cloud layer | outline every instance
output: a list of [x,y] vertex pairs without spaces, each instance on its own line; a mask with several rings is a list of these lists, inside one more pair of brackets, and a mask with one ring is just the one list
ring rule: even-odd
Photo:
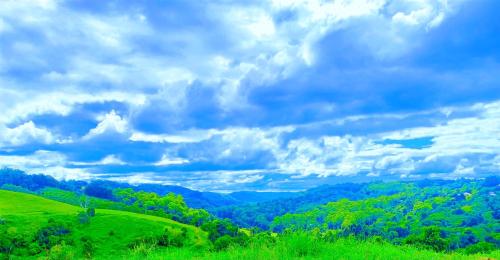
[[62,178],[108,178],[127,181],[177,184],[204,190],[299,190],[323,183],[380,179],[437,177],[442,178],[478,177],[497,173],[500,165],[498,136],[500,129],[500,80],[497,76],[500,71],[500,31],[494,10],[500,6],[496,1],[393,0],[307,1],[202,2],[196,1],[140,2],[122,6],[117,2],[41,0],[37,1],[1,1],[0,9],[0,166],[21,168],[29,172],[42,172]]

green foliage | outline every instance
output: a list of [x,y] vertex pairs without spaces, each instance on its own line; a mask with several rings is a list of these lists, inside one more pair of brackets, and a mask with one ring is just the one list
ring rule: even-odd
[[191,225],[199,226],[214,219],[206,210],[189,208],[184,201],[182,196],[170,193],[165,196],[160,196],[155,193],[142,191],[136,192],[130,188],[124,189],[117,189],[113,190],[114,201],[86,196],[81,196],[74,192],[62,190],[55,188],[46,188],[41,191],[41,195],[47,198],[81,207],[91,215],[93,210],[98,209],[112,209],[139,213],[157,216],[171,219],[183,223]]
[[[343,199],[325,204],[310,210],[299,213],[289,213],[275,218],[271,225],[271,229],[277,232],[283,232],[288,229],[293,231],[310,230],[318,228],[323,232],[331,232],[335,237],[354,235],[361,238],[379,236],[396,244],[408,243],[419,247],[440,251],[464,248],[482,241],[491,243],[499,248],[500,244],[499,236],[494,235],[499,233],[500,205],[493,195],[495,188],[490,186],[486,186],[480,181],[458,181],[443,183],[423,183],[422,188],[411,183],[389,182],[387,186],[400,192],[389,196],[385,195],[359,200],[353,200]],[[374,191],[385,190],[383,183],[368,186]]]
[[423,234],[419,235],[411,235],[404,240],[406,244],[414,245],[420,248],[430,249],[436,251],[443,251],[448,249],[449,243],[447,240],[442,237],[442,231],[437,227],[434,226],[430,227],[425,227]]
[[158,216],[166,217],[182,223],[198,226],[200,226],[204,223],[211,220],[212,218],[208,212],[202,209],[192,209],[187,206],[182,196],[170,193],[165,196],[160,196],[155,193],[140,191],[136,192],[130,188],[124,189],[114,189],[113,194],[114,198],[119,202],[131,207],[134,211]]
[[86,214],[90,217],[94,217],[95,215],[95,208],[88,208],[86,213],[88,213]]
[[469,255],[473,254],[486,253],[488,253],[492,252],[499,249],[492,243],[482,241],[476,244],[471,245],[467,247],[463,250],[464,253]]
[[95,243],[91,237],[87,235],[85,235],[80,238],[80,239],[82,246],[82,255],[86,258],[92,258],[93,255],[94,257],[95,251]]
[[171,246],[176,247],[180,247],[184,246],[184,244],[187,238],[187,232],[188,232],[186,228],[182,228],[181,230],[178,230],[167,227],[164,231],[159,240],[158,241],[158,245],[167,247]]
[[91,219],[90,218],[89,214],[85,212],[79,212],[77,216],[78,220],[79,223],[84,225],[89,224]]
[[71,237],[69,236],[70,232],[70,228],[66,225],[62,223],[57,222],[53,219],[49,219],[48,224],[45,226],[39,229],[34,238],[41,248],[45,249],[49,249],[55,246],[63,243],[66,244],[72,244]]
[[57,244],[50,248],[47,258],[47,259],[52,260],[71,260],[75,258],[75,254],[72,247],[65,244],[66,243],[60,243],[62,244]]
[[155,240],[154,242],[146,238],[144,238],[139,240],[132,244],[131,245],[131,251],[132,255],[144,257],[145,256],[149,256],[157,249]]
[[293,232],[283,237],[280,243],[285,243],[289,247],[290,253],[293,257],[318,257],[321,253],[322,248],[322,244],[317,237],[317,236],[309,234],[305,232],[301,231],[296,231],[298,232]]
[[232,237],[228,235],[224,235],[224,236],[217,238],[214,243],[214,249],[218,251],[227,249],[228,248],[233,244],[234,244],[233,238]]
[[[27,194],[0,190],[0,212],[5,219],[5,224],[0,226],[0,253],[8,256],[25,258],[33,256],[55,259],[76,258],[106,258],[106,256],[126,256],[131,253],[129,245],[143,237],[161,238],[168,229],[168,247],[179,246],[196,246],[200,248],[206,248],[209,244],[206,233],[198,228],[186,225],[164,218],[114,210],[98,209],[89,224],[81,225],[76,217],[80,212],[88,217],[87,213],[81,212],[81,208]],[[63,251],[72,253],[70,255],[58,254]]]
[[208,238],[213,242],[217,240],[219,238],[226,235],[233,237],[237,235],[238,233],[238,229],[234,224],[233,225],[229,219],[222,219],[224,220],[217,219],[212,220],[212,221],[204,223],[200,228],[208,233]]
[[4,185],[0,186],[0,189],[13,191],[18,192],[34,194],[33,192],[27,189],[20,186],[15,185],[11,184],[2,184]]

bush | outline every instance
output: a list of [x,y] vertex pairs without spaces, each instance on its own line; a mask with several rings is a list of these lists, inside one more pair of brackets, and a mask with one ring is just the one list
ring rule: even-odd
[[90,217],[94,217],[95,215],[95,208],[88,208],[87,211],[87,215]]
[[82,251],[83,255],[87,258],[92,258],[92,257],[94,254],[95,248],[94,244],[92,240],[89,236],[84,236],[80,239],[82,243]]
[[176,247],[183,247],[187,238],[187,230],[184,226],[180,231],[178,230],[167,227],[164,231],[162,235],[158,238],[158,245],[167,247],[171,246]]
[[480,242],[469,246],[464,249],[464,251],[467,255],[468,254],[489,253],[495,250],[496,250],[496,248],[495,244],[490,243],[486,242]]
[[231,236],[227,235],[224,235],[216,240],[214,243],[214,249],[218,251],[224,250],[228,248],[233,244],[234,240]]
[[151,238],[144,238],[136,241],[130,246],[133,255],[148,256],[156,249],[157,242],[156,241],[152,241]]
[[68,234],[70,234],[69,228],[62,224],[49,220],[49,224],[45,227],[41,228],[37,233],[35,237],[36,242],[44,249],[49,249],[56,245],[64,243],[71,244]]
[[10,227],[11,228],[4,227],[0,227],[0,253],[6,253],[7,255],[12,253],[13,251],[22,247],[26,244],[26,242],[20,234],[18,233],[16,228]]
[[79,223],[85,225],[90,223],[90,218],[89,214],[88,214],[85,212],[79,212],[77,216]]
[[291,249],[294,257],[313,257],[318,255],[321,253],[320,242],[316,237],[311,234],[304,232],[298,231],[286,235],[282,238],[282,242],[285,243],[284,247]]
[[404,242],[407,244],[414,245],[425,249],[429,249],[440,252],[448,249],[449,244],[446,239],[442,238],[441,231],[438,227],[432,226],[427,228],[423,230],[425,231],[420,236],[416,235],[411,235],[406,238]]
[[48,259],[51,260],[70,260],[74,259],[74,255],[73,248],[63,243],[64,244],[53,245],[55,246],[51,247],[49,252]]

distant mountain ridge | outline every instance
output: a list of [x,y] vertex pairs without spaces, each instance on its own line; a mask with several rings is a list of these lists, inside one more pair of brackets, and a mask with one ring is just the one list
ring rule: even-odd
[[244,191],[236,192],[225,194],[213,192],[205,192],[193,190],[181,186],[154,184],[145,184],[133,185],[125,183],[104,180],[82,181],[77,181],[73,180],[67,181],[59,181],[52,177],[47,175],[37,174],[32,175],[16,169],[5,168],[0,170],[0,186],[8,184],[15,185],[34,192],[47,187],[59,188],[64,190],[92,192],[92,196],[100,198],[109,199],[110,194],[106,190],[111,190],[117,188],[131,188],[138,191],[154,192],[162,196],[171,193],[179,194],[183,196],[187,205],[192,208],[199,208],[212,209],[227,206],[232,206],[250,203],[258,203],[276,199],[282,199],[297,196],[296,192],[266,192]]

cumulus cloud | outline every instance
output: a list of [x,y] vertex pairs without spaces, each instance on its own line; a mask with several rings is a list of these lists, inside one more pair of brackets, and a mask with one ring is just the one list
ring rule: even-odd
[[[90,89],[105,85],[118,90],[134,88],[139,89],[155,89],[155,96],[171,104],[171,110],[186,108],[179,103],[190,102],[184,98],[192,82],[200,82],[216,91],[216,96],[222,109],[227,111],[251,107],[247,99],[250,89],[265,86],[290,76],[303,66],[312,66],[315,62],[315,44],[330,32],[351,27],[351,21],[368,18],[367,24],[373,24],[373,17],[378,19],[376,32],[392,32],[391,36],[369,34],[370,42],[362,34],[357,41],[375,43],[374,51],[378,53],[389,53],[379,48],[390,49],[401,42],[410,43],[413,37],[393,28],[398,23],[408,24],[421,29],[437,26],[459,3],[448,4],[444,1],[404,1],[396,2],[385,0],[327,1],[315,0],[311,1],[263,1],[248,5],[233,4],[224,2],[206,3],[201,19],[212,21],[216,31],[225,36],[220,41],[221,45],[231,46],[226,50],[208,47],[212,39],[205,33],[194,33],[182,28],[166,28],[176,30],[176,36],[165,35],[146,17],[151,14],[137,12],[142,8],[105,13],[80,13],[64,2],[48,1],[32,4],[25,1],[3,1],[0,16],[9,27],[38,31],[44,41],[21,41],[14,35],[2,44],[10,50],[7,54],[19,57],[31,57],[32,61],[22,64],[34,64],[31,70],[40,71],[41,82],[27,79],[22,83],[25,88],[41,85],[54,88],[72,86],[77,92],[88,93]],[[172,46],[172,50],[151,53],[149,49],[143,49],[143,43],[161,46]],[[68,54],[57,60],[51,59],[49,55],[56,50]],[[11,59],[9,63],[2,65],[8,67],[22,66]],[[20,44],[31,47],[21,50],[13,47]],[[180,41],[189,48],[176,48]],[[67,19],[67,17],[79,17],[79,19]],[[12,84],[21,84],[14,80]]]
[[19,91],[14,88],[0,88],[0,93],[3,98],[0,107],[4,112],[0,117],[0,123],[11,123],[31,117],[39,115],[52,114],[60,115],[64,116],[69,114],[75,106],[83,104],[111,102],[119,102],[127,104],[131,106],[142,106],[146,101],[145,94],[136,94],[113,91],[101,91],[91,94],[73,90],[42,92],[26,90]]
[[99,122],[96,127],[90,130],[82,139],[90,139],[97,136],[105,134],[123,134],[127,132],[129,128],[128,127],[128,121],[120,116],[113,110],[108,113],[97,118]]
[[55,142],[57,139],[51,132],[46,129],[42,128],[38,128],[31,120],[27,122],[13,128],[9,128],[5,127],[3,130],[0,125],[0,147],[5,146],[16,146],[23,145],[29,143],[36,143],[49,144]]
[[[302,178],[312,175],[323,177],[332,176],[354,176],[360,174],[367,174],[373,176],[393,175],[402,177],[429,176],[454,177],[478,175],[482,173],[487,174],[493,169],[498,169],[498,162],[494,163],[493,156],[500,147],[500,143],[491,137],[499,135],[498,102],[478,104],[468,107],[446,108],[448,116],[455,111],[474,111],[473,116],[455,118],[451,117],[435,125],[424,127],[414,127],[401,130],[385,132],[385,131],[363,136],[345,135],[341,136],[321,135],[317,138],[300,136],[296,138],[285,137],[304,130],[306,128],[316,128],[314,124],[299,125],[264,129],[250,128],[234,128],[215,131],[207,130],[205,135],[200,134],[201,130],[197,130],[198,136],[205,136],[196,142],[192,138],[187,143],[184,152],[191,159],[199,159],[200,151],[211,161],[228,160],[235,162],[245,162],[257,152],[265,152],[271,155],[265,166],[268,171]],[[410,142],[423,137],[431,138],[432,142],[428,144],[418,144],[407,146],[391,142],[384,143],[384,140],[398,140]],[[410,113],[405,115],[375,115],[374,118],[402,119],[414,116]],[[344,124],[348,122],[353,124],[367,117],[348,117],[337,122]],[[320,124],[326,134],[330,125],[324,122]]]
[[[286,172],[297,172],[303,175],[313,174],[322,175],[350,175],[365,172],[376,174],[397,174],[404,176],[412,173],[419,174],[419,170],[427,168],[429,163],[436,163],[432,167],[421,173],[444,177],[457,177],[478,174],[477,169],[483,161],[492,156],[500,149],[500,141],[491,137],[500,135],[500,121],[498,116],[499,110],[498,102],[485,104],[477,104],[468,109],[481,112],[478,116],[455,119],[451,119],[435,126],[411,128],[390,132],[383,132],[375,135],[363,137],[337,136],[325,136],[318,139],[305,139],[293,140],[288,144],[287,149],[279,151],[277,158],[281,158],[280,169]],[[417,138],[432,136],[433,143],[429,146],[413,149],[391,144],[385,145],[380,143],[381,140],[389,139],[410,140]],[[482,169],[483,173],[490,174],[492,164]],[[451,162],[452,171],[441,170],[448,167]]]
[[79,179],[81,180],[90,179],[94,176],[84,169],[67,167],[67,157],[63,154],[58,152],[43,150],[38,150],[32,154],[24,155],[0,155],[0,167],[5,167],[23,170],[30,174],[38,174],[42,173],[53,177],[60,180],[70,180]]

